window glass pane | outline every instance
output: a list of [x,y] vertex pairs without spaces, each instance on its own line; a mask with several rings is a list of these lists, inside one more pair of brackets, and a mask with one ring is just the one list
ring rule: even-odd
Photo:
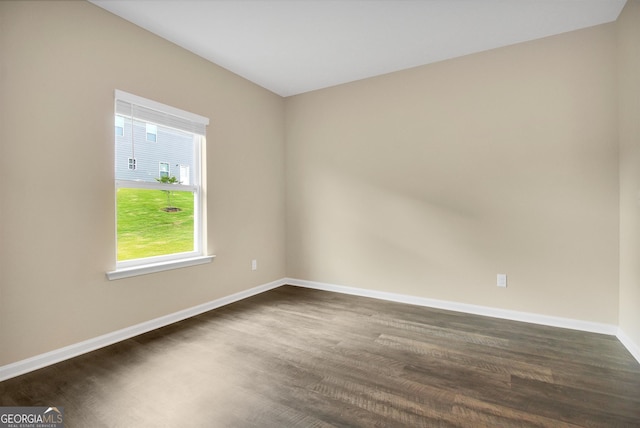
[[157,129],[156,125],[148,124],[149,123],[145,124],[146,134],[146,138],[148,141],[155,142],[157,141]]
[[[116,135],[116,151],[115,173],[116,179],[154,182],[161,177],[159,166],[160,162],[168,163],[167,175],[173,175],[182,184],[194,184],[195,138],[194,134],[159,125],[157,125],[158,140],[157,144],[150,144],[146,139],[146,123],[134,119],[132,128],[131,118],[116,116],[122,118],[124,129],[123,136]],[[137,160],[135,169],[129,169],[129,158]],[[184,172],[184,178],[180,173]]]
[[124,188],[118,188],[117,193],[117,260],[120,261],[164,255],[176,253],[194,251],[194,193],[186,191],[171,191]]
[[115,132],[116,136],[123,136],[124,134],[124,118],[120,116],[116,116],[115,119]]
[[179,109],[116,90],[115,111],[115,160],[117,260],[116,267],[122,269],[154,263],[162,263],[202,255],[206,242],[202,232],[202,207],[204,203],[201,191],[201,152],[208,119]]
[[165,177],[169,177],[170,170],[169,168],[169,164],[164,162],[161,162],[159,166],[159,174],[160,178]]

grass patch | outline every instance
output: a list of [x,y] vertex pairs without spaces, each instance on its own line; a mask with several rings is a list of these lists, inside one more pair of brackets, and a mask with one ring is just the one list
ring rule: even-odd
[[194,250],[194,219],[193,215],[194,205],[193,193],[182,191],[173,191],[171,197],[171,205],[181,211],[169,212],[162,209],[167,208],[167,193],[160,190],[134,189],[121,188],[117,190],[117,260],[121,261],[190,251]]

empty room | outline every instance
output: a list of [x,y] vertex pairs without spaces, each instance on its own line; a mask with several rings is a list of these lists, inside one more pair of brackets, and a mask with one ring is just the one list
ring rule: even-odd
[[640,427],[640,0],[388,0],[12,1],[0,3],[0,426],[95,427],[394,427]]

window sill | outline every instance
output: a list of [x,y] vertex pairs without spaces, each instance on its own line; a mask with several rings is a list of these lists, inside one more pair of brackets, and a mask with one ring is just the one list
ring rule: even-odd
[[216,255],[211,256],[202,256],[185,259],[164,262],[125,268],[105,273],[109,280],[114,280],[153,273],[208,263],[212,262]]

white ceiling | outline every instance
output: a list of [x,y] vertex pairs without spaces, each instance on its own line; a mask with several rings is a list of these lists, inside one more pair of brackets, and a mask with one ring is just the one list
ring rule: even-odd
[[626,0],[146,0],[89,0],[95,4],[243,77],[282,96],[288,96],[486,50],[609,22],[616,20]]

